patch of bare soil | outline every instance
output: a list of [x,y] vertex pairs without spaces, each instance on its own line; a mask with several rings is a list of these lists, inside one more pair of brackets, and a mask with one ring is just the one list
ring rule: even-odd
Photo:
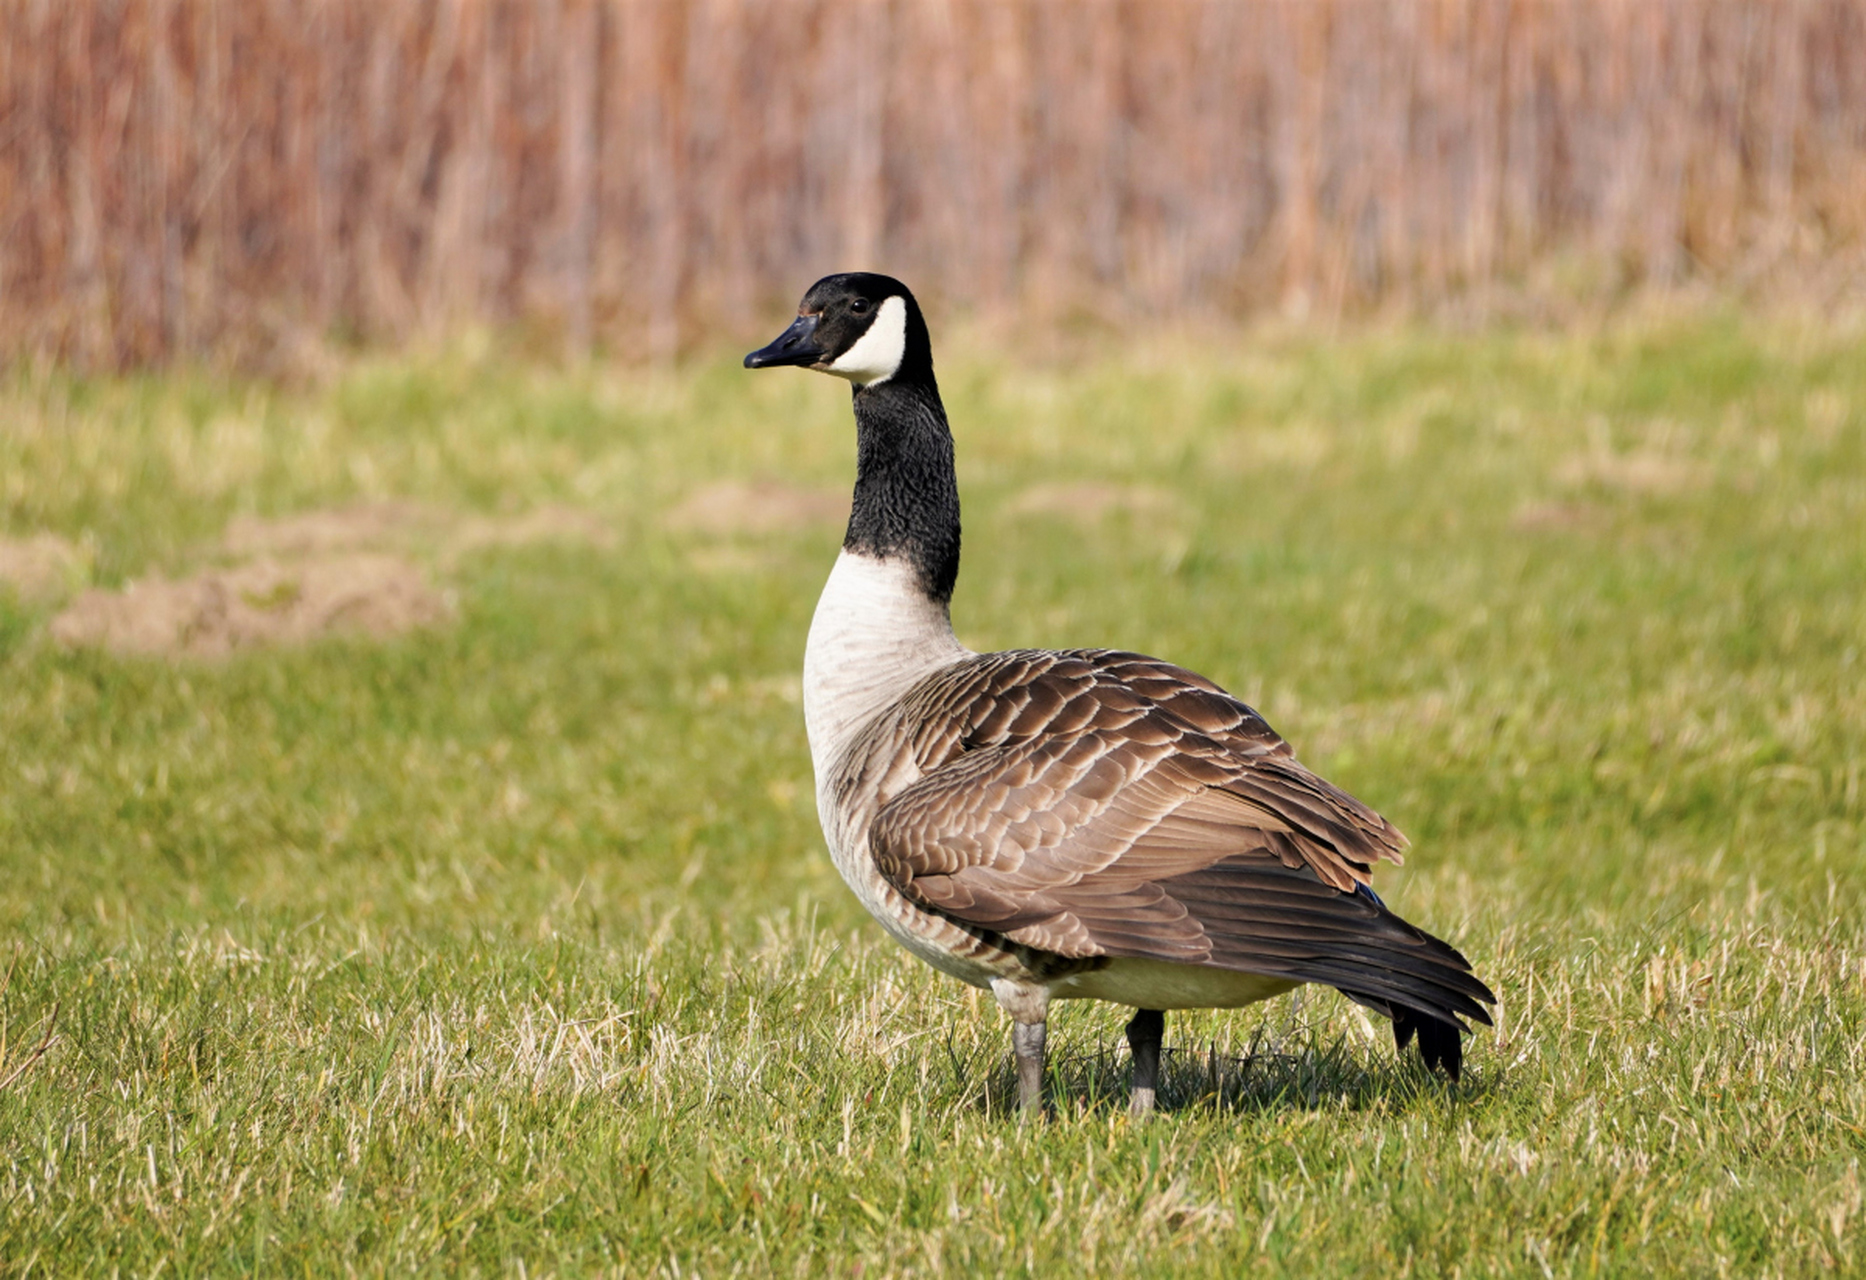
[[382,638],[448,621],[454,612],[448,599],[431,585],[422,569],[403,557],[379,553],[352,553],[313,557],[287,562],[265,559],[172,580],[154,576],[118,590],[87,589],[51,622],[51,635],[59,642],[74,646],[94,646],[129,654],[180,654],[208,658],[259,646],[301,643],[329,634],[353,634]]
[[1511,528],[1521,531],[1539,532],[1548,531],[1578,531],[1596,527],[1601,523],[1602,513],[1598,508],[1576,503],[1541,502],[1524,505],[1515,512],[1509,522]]
[[222,535],[221,549],[228,554],[243,557],[320,555],[404,545],[419,538],[432,537],[449,523],[448,512],[419,503],[406,501],[384,501],[296,513],[273,518],[244,515],[233,518]]
[[758,575],[774,570],[780,558],[769,548],[739,543],[709,543],[693,546],[686,551],[685,561],[694,571],[709,575]]
[[1559,482],[1572,486],[1594,485],[1639,494],[1666,495],[1698,490],[1710,485],[1712,471],[1706,464],[1654,450],[1643,449],[1624,453],[1595,450],[1570,456],[1556,467],[1555,476]]
[[668,513],[666,523],[672,529],[718,535],[770,533],[803,528],[845,520],[850,512],[848,494],[797,486],[767,479],[754,482],[724,481],[697,489]]
[[0,586],[10,587],[21,599],[30,603],[43,603],[63,596],[84,577],[86,560],[78,547],[65,539],[49,533],[38,533],[22,539],[0,538]]
[[297,513],[277,518],[239,517],[231,522],[209,554],[237,562],[178,578],[151,577],[118,590],[86,590],[51,622],[52,638],[67,645],[102,647],[116,652],[212,657],[261,646],[304,643],[326,635],[347,634],[382,638],[450,621],[453,611],[448,596],[433,585],[423,563],[449,569],[462,554],[481,548],[565,541],[613,546],[614,530],[593,512],[551,505],[511,517],[468,516],[412,501],[385,501]]
[[455,553],[491,546],[519,546],[550,542],[586,544],[602,548],[614,547],[616,540],[615,531],[608,522],[591,512],[568,506],[548,505],[522,515],[507,517],[473,517],[461,520],[452,527],[446,539],[447,548]]
[[328,555],[345,551],[435,548],[446,557],[489,546],[508,546],[557,541],[609,546],[616,540],[612,528],[592,512],[552,504],[514,517],[466,516],[417,502],[393,500],[298,513],[277,518],[237,517],[228,525],[221,542],[222,551],[238,557]]
[[1088,481],[1082,482],[1040,484],[1025,490],[1008,504],[1006,511],[1013,516],[1039,515],[1064,517],[1085,524],[1096,524],[1112,512],[1147,513],[1165,510],[1170,506],[1172,497],[1160,489],[1148,486]]

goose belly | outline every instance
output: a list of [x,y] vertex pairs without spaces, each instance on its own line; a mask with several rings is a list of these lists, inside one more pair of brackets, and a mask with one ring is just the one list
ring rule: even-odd
[[1098,968],[1062,977],[1047,985],[1052,999],[1089,998],[1135,1007],[1162,1010],[1243,1007],[1284,993],[1302,984],[1261,975],[1190,964],[1142,958],[1115,958]]

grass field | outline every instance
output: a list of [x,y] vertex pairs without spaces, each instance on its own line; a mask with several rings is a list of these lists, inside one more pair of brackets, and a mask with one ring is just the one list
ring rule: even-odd
[[[810,504],[693,503],[724,480],[846,492],[853,463],[846,390],[806,374],[743,375],[725,358],[678,375],[508,364],[471,343],[432,358],[355,359],[297,388],[185,375],[92,381],[19,370],[0,383],[0,535],[66,538],[61,583],[0,598],[0,1273],[633,1274],[1759,1275],[1866,1271],[1866,336],[1789,324],[1697,319],[1570,334],[1207,337],[1018,370],[977,340],[942,347],[968,523],[955,622],[971,646],[1107,644],[1154,652],[1210,674],[1257,705],[1309,762],[1383,811],[1414,839],[1409,865],[1379,882],[1396,909],[1460,944],[1502,999],[1496,1029],[1475,1035],[1460,1086],[1431,1079],[1351,1004],[1317,989],[1245,1012],[1170,1018],[1163,1114],[1136,1126],[1125,1117],[1124,1009],[1066,1005],[1051,1026],[1053,1122],[1023,1127],[1009,1113],[1009,1032],[1000,1012],[892,948],[840,886],[817,835],[796,682],[807,621],[840,532]],[[430,513],[397,547],[446,597],[453,621],[383,639],[350,635],[214,658],[120,655],[51,638],[71,592],[225,563],[227,526],[389,498]],[[447,530],[549,510],[592,514],[614,538],[459,538]]]

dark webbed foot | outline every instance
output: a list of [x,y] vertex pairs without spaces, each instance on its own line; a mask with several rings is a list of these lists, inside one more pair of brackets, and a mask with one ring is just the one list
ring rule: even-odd
[[1133,1057],[1130,1115],[1137,1118],[1150,1114],[1155,1102],[1164,1027],[1164,1016],[1162,1011],[1139,1009],[1126,1028],[1126,1035]]

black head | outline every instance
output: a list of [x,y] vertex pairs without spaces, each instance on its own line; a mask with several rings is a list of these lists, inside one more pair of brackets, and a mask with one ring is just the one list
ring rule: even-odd
[[909,289],[894,278],[870,273],[846,273],[824,277],[806,291],[793,324],[771,344],[744,357],[744,367],[803,366],[844,377],[860,388],[887,383],[932,383],[931,346],[924,318]]

